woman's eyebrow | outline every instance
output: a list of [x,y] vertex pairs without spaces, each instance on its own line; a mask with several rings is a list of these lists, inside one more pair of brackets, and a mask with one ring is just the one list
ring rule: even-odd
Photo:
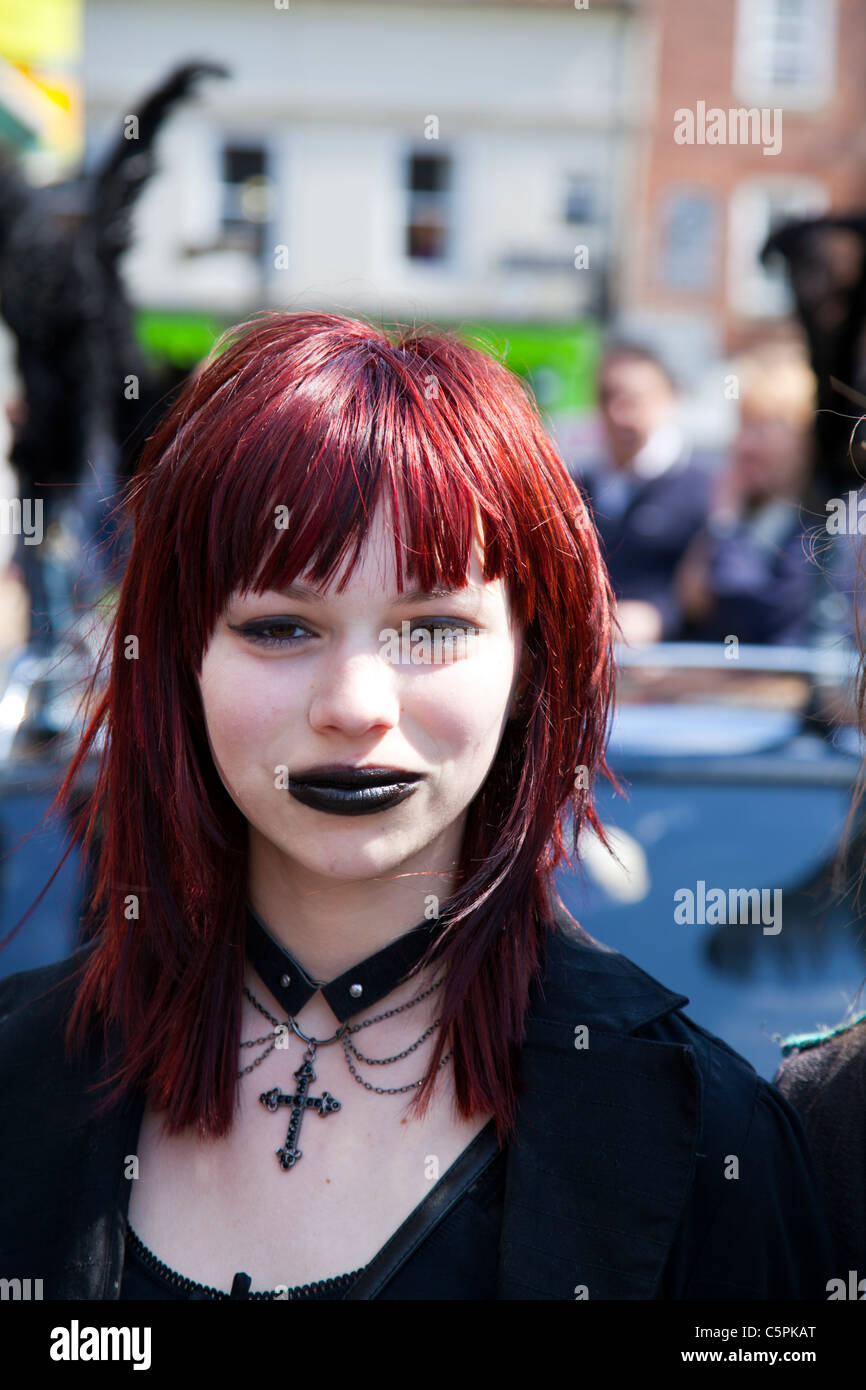
[[[450,588],[439,587],[428,590],[420,588],[414,588],[397,595],[393,595],[390,601],[394,604],[428,600],[439,598],[451,598],[464,592],[470,596],[476,587],[472,585]],[[275,590],[281,597],[298,599],[308,601],[326,601],[326,596],[317,590],[297,581],[282,589]]]

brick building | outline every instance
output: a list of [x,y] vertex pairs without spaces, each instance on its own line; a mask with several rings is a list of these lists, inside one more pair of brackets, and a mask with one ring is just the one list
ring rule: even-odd
[[653,72],[644,128],[637,138],[634,215],[626,232],[619,290],[620,318],[650,334],[682,365],[736,351],[758,339],[791,334],[790,299],[781,269],[763,268],[756,257],[769,231],[792,216],[866,210],[866,11],[858,0],[644,0],[636,10],[647,61]]

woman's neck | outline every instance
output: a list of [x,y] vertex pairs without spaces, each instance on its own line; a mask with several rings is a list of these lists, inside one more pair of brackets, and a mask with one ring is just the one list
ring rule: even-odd
[[301,865],[291,864],[267,841],[251,835],[249,863],[248,900],[268,932],[291,952],[312,980],[329,982],[419,925],[435,919],[455,883],[454,865],[430,868],[429,851],[423,871],[404,861],[396,874],[353,881],[321,878],[307,874]]

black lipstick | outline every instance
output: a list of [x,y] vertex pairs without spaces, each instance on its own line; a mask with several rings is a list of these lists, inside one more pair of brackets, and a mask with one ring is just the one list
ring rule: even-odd
[[298,801],[311,808],[335,815],[352,816],[371,814],[392,808],[408,798],[414,791],[422,775],[397,768],[336,766],[317,768],[288,777],[288,792]]

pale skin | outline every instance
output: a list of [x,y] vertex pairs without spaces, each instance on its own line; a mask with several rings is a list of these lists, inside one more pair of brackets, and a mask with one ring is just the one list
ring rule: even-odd
[[[200,685],[211,751],[222,781],[249,823],[249,900],[267,927],[317,980],[331,980],[423,921],[433,893],[443,902],[451,890],[469,805],[485,780],[524,684],[527,661],[503,581],[484,582],[477,536],[466,586],[447,597],[405,599],[397,596],[393,542],[385,514],[378,513],[354,576],[340,595],[334,582],[318,597],[233,594],[204,654]],[[285,1139],[288,1110],[272,1115],[258,1101],[263,1090],[289,1088],[304,1047],[295,1036],[240,1081],[237,1115],[227,1137],[202,1142],[192,1131],[168,1138],[160,1134],[161,1116],[147,1106],[139,1140],[140,1177],[132,1186],[128,1218],[137,1234],[166,1264],[193,1280],[228,1291],[234,1272],[249,1273],[253,1291],[312,1282],[361,1268],[369,1262],[489,1120],[489,1113],[462,1119],[455,1112],[450,1061],[440,1072],[432,1103],[422,1120],[407,1111],[413,1094],[373,1095],[351,1079],[339,1041],[318,1049],[312,1095],[326,1090],[341,1101],[341,1111],[324,1118],[309,1112],[301,1127],[302,1160],[285,1173],[274,1154]],[[275,767],[298,771],[331,762],[393,766],[425,774],[413,797],[390,810],[351,819],[303,807],[275,784]],[[384,656],[381,632],[409,623],[466,628],[465,644],[454,658],[413,665]],[[389,1057],[411,1045],[437,1017],[439,990],[411,1009],[357,1034],[355,1044],[368,1057]],[[396,1088],[421,1078],[432,1055],[435,1034],[408,1057],[387,1067],[354,1066],[372,1084]],[[416,975],[350,1021],[357,1023],[408,1001],[439,977],[435,969]],[[317,1038],[331,1038],[339,1024],[319,992],[296,1016],[301,1029]],[[244,997],[241,1037],[262,1038],[271,1027]],[[249,965],[244,980],[267,1011],[282,1020],[285,1014]],[[296,641],[268,648],[247,635],[279,619],[270,635]],[[238,1071],[263,1049],[242,1049]]]

